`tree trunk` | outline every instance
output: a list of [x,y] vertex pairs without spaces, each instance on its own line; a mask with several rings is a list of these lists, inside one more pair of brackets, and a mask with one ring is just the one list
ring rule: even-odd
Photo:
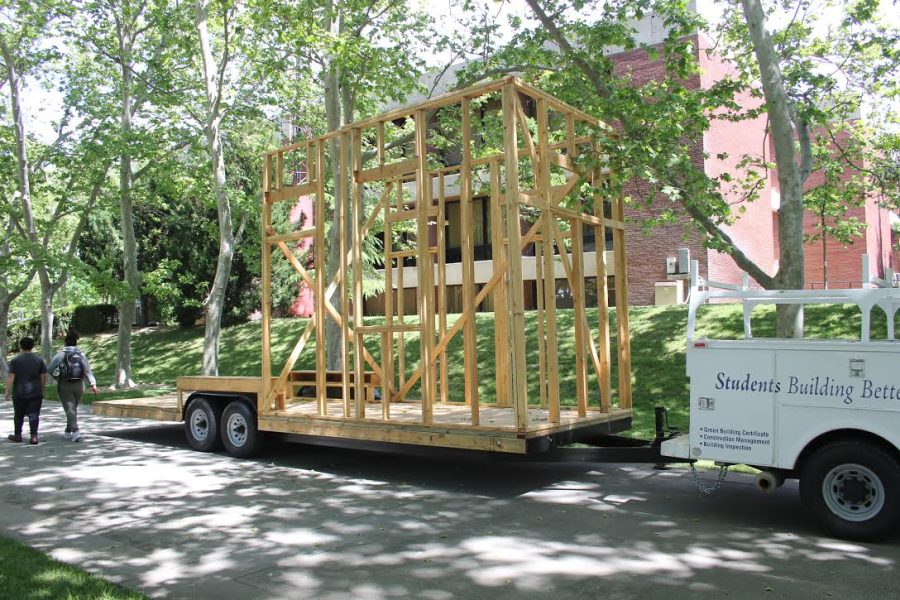
[[26,232],[30,242],[29,252],[39,277],[42,292],[41,307],[41,354],[48,361],[51,355],[53,318],[51,300],[49,296],[50,284],[48,271],[44,259],[39,253],[38,237],[34,226],[33,209],[30,193],[30,169],[27,155],[25,122],[21,106],[19,74],[16,67],[15,57],[8,46],[6,39],[0,36],[0,51],[6,64],[12,115],[14,123],[14,134],[16,150],[18,185]]
[[9,353],[9,340],[8,336],[9,318],[10,307],[12,300],[3,280],[4,278],[0,278],[0,309],[0,380],[4,381],[8,373],[8,364],[6,358]]
[[[330,132],[339,129],[342,122],[338,67],[331,59],[325,71],[325,107],[327,128]],[[343,216],[345,224],[349,214],[347,199],[341,193],[340,176],[341,178],[340,155],[344,149],[338,136],[330,141],[330,157],[333,187],[334,207],[333,225],[337,224],[339,215]],[[342,367],[341,338],[343,331],[329,314],[326,318],[326,369],[339,371]],[[326,263],[326,281],[330,282],[340,269],[341,263],[339,239],[340,229],[334,225],[329,231],[327,242],[328,252]],[[334,18],[330,11],[326,11],[322,28],[337,34],[340,27],[339,18]],[[338,308],[341,289],[339,285],[337,292],[327,300]]]
[[[8,333],[10,309],[13,302],[29,286],[36,270],[32,267],[31,271],[22,279],[18,285],[11,285],[6,271],[0,270],[0,379],[4,380],[8,372],[8,365],[6,358],[9,353],[9,342]],[[16,232],[16,222],[14,214],[10,214],[3,241],[0,245],[0,259],[7,259],[11,256],[10,239]]]
[[52,286],[47,285],[45,290],[44,281],[41,281],[42,294],[41,295],[41,355],[47,365],[51,359],[53,354],[52,344],[55,316],[52,309],[52,301],[53,293]]
[[827,255],[827,237],[825,233],[826,231],[826,220],[824,214],[821,215],[822,241],[822,249],[823,271],[823,284],[825,289],[828,289],[828,278]]
[[[234,254],[234,237],[231,208],[227,193],[224,157],[220,134],[221,115],[220,110],[221,87],[216,80],[216,64],[211,50],[207,25],[209,9],[208,0],[197,0],[195,5],[196,25],[200,45],[206,96],[206,135],[213,168],[214,189],[216,198],[219,229],[219,250],[216,270],[213,283],[205,303],[205,328],[202,375],[218,375],[218,351],[224,302]],[[223,61],[228,60],[225,54]]]
[[[795,125],[791,106],[784,87],[777,54],[770,36],[765,29],[765,15],[759,0],[741,0],[754,51],[760,70],[761,80],[773,141],[781,198],[781,204],[778,211],[779,269],[775,277],[776,287],[780,289],[802,289],[804,285],[803,209],[803,182],[805,178],[798,163],[794,145]],[[777,329],[779,337],[803,337],[803,319],[802,308],[798,305],[779,305],[777,311]],[[803,169],[811,158],[806,154],[809,150],[807,131],[800,130],[800,135]]]
[[[134,231],[132,189],[133,175],[131,158],[128,145],[132,130],[132,71],[130,58],[131,54],[130,47],[120,47],[120,62],[122,78],[122,106],[121,121],[123,145],[120,160],[120,223],[123,242],[123,259],[124,281],[129,292],[122,298],[119,308],[119,318],[116,371],[113,384],[116,389],[136,387],[132,377],[131,352],[131,331],[135,313],[135,299],[139,297],[140,289],[140,277],[137,266],[137,248]],[[119,39],[129,39],[131,32],[124,32]]]

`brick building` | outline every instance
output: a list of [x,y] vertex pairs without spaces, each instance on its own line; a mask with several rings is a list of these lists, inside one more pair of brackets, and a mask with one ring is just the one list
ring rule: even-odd
[[[685,217],[679,224],[659,225],[646,234],[640,224],[653,214],[632,207],[625,215],[631,223],[626,246],[630,304],[641,305],[680,302],[687,296],[687,260],[698,260],[700,275],[711,280],[736,284],[741,282],[742,272],[728,255],[705,248],[701,236]],[[866,223],[863,238],[846,247],[833,240],[827,240],[828,278],[831,287],[859,286],[861,281],[861,254],[870,255],[870,276],[884,277],[885,268],[899,268],[892,262],[890,214],[869,197],[862,207],[851,209],[848,214]],[[712,177],[727,173],[740,177],[738,163],[744,155],[753,155],[774,163],[774,152],[766,133],[766,116],[762,115],[753,120],[737,122],[715,120],[703,138],[689,142],[689,151],[696,166]],[[779,196],[776,172],[771,171],[758,191],[756,201],[741,203],[741,189],[723,190],[726,200],[742,214],[726,231],[741,250],[766,272],[775,274],[778,264],[777,215]],[[637,85],[663,77],[663,60],[651,58],[645,50],[610,53],[618,74],[628,74]],[[446,226],[448,289],[448,308],[452,313],[458,309],[460,289],[454,284],[459,277],[459,211],[449,205]],[[702,72],[687,82],[688,86],[708,87],[729,73],[732,65],[710,52],[710,42],[699,33],[691,40]],[[474,198],[476,250],[476,279],[480,272],[489,273],[492,255],[489,239],[488,197]],[[804,248],[807,287],[823,287],[821,242]],[[659,18],[651,15],[637,24],[637,42],[651,45],[662,43],[665,30]],[[534,308],[534,272],[524,263],[526,308]],[[563,273],[560,265],[557,303],[560,308],[570,305]],[[446,71],[436,87],[427,82],[438,94],[455,83],[455,69]],[[366,314],[383,314],[383,296],[366,300]],[[406,305],[414,310],[416,297],[415,278],[410,278],[409,286],[403,292]],[[626,196],[641,197],[647,192],[645,183],[634,182],[625,189]],[[746,108],[761,101],[746,94],[737,101]],[[293,311],[297,314],[311,314],[311,308],[299,300]],[[816,215],[806,214],[805,229],[812,233]],[[593,237],[584,240],[586,255],[595,252]],[[805,184],[808,189],[820,182],[821,174],[813,174]],[[453,196],[453,181],[448,181],[448,203]],[[585,264],[593,265],[593,256],[585,256]],[[488,300],[481,309],[492,310]],[[412,97],[408,104],[425,99]],[[611,248],[607,239],[606,250]]]
[[[677,272],[680,256],[698,260],[700,275],[711,280],[736,284],[741,282],[742,272],[728,255],[705,248],[699,234],[684,223],[657,227],[646,235],[638,225],[650,215],[640,210],[630,210],[628,216],[635,224],[629,233],[627,247],[630,303],[638,305],[670,302],[683,297],[686,287],[685,274],[671,273],[673,261]],[[883,277],[886,268],[899,269],[892,256],[890,212],[879,206],[876,198],[866,198],[862,206],[848,210],[847,215],[866,223],[863,236],[847,246],[833,239],[826,239],[829,287],[860,287],[862,280],[862,254],[869,254],[870,276]],[[690,152],[695,164],[712,178],[726,172],[738,176],[738,163],[743,155],[754,155],[774,163],[774,150],[765,133],[766,117],[762,115],[753,120],[737,122],[715,120],[702,140],[691,142]],[[726,199],[736,210],[742,205],[744,213],[726,231],[740,248],[766,272],[774,275],[778,266],[777,213],[780,197],[776,172],[772,170],[759,190],[757,201],[741,203],[741,190],[722,190]],[[644,50],[635,50],[611,56],[619,73],[629,73],[637,85],[663,76],[662,60],[651,60]],[[709,52],[711,44],[703,35],[696,35],[692,43],[703,72],[687,84],[708,87],[729,73],[730,63]],[[824,287],[822,245],[820,241],[806,245],[804,258],[807,287]],[[662,38],[662,27],[650,17],[640,24],[638,32],[644,42],[653,44]],[[804,219],[804,231],[812,234],[818,217],[808,212]],[[813,173],[805,184],[805,190],[819,185],[823,178],[822,173]],[[646,192],[637,181],[625,191],[636,197]],[[742,106],[751,107],[760,101],[746,95],[737,99]]]

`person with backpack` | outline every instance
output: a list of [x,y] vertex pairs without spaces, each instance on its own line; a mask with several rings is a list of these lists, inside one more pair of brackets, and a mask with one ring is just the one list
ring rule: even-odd
[[81,437],[77,422],[77,410],[84,391],[84,379],[87,379],[94,394],[98,391],[96,381],[87,358],[77,346],[79,336],[75,330],[70,329],[66,335],[64,347],[52,358],[49,371],[56,380],[58,388],[58,395],[66,415],[66,426],[63,438],[76,442],[80,441]]
[[33,446],[39,443],[38,435],[39,417],[46,383],[47,369],[43,359],[32,352],[35,342],[31,337],[23,337],[20,341],[19,345],[21,352],[9,362],[6,382],[5,395],[6,400],[10,400],[11,395],[14,406],[14,433],[8,436],[8,440],[12,442],[23,442],[22,431],[25,417],[28,417],[30,432],[30,442]]

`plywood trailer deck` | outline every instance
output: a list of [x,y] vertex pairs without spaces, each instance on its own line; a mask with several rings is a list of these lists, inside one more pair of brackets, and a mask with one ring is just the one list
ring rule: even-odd
[[[240,456],[253,453],[262,431],[527,454],[597,431],[614,432],[630,427],[632,413],[623,198],[610,183],[607,163],[597,147],[595,134],[608,128],[594,118],[511,76],[451,93],[358,122],[314,139],[282,147],[264,155],[262,214],[262,357],[259,377],[179,377],[175,398],[100,401],[93,404],[96,414],[183,421],[189,441],[198,450],[225,449]],[[289,352],[279,355],[273,339],[272,273],[277,260],[288,262],[312,297],[315,308]],[[364,287],[382,289],[383,322],[363,320]],[[574,325],[562,331],[557,321],[557,299],[562,294],[571,302]],[[489,307],[494,313],[493,331],[479,331],[474,315]],[[574,397],[561,399],[561,376],[574,378]],[[374,268],[363,259],[363,242],[378,252]],[[610,334],[610,295],[618,308],[615,335]],[[567,351],[575,373],[560,373],[560,357]],[[598,325],[591,327],[587,319],[588,297],[597,311]],[[447,318],[450,295],[458,302],[458,318]],[[490,260],[476,260],[475,246],[490,248]],[[301,371],[297,363],[307,354],[314,368]],[[525,323],[526,297],[536,323]],[[306,211],[298,221],[287,217],[298,209]],[[327,343],[326,328],[338,333]]]

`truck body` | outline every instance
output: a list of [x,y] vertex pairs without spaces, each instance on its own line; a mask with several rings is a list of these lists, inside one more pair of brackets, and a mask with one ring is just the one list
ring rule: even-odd
[[[689,311],[686,358],[690,389],[690,432],[661,443],[662,455],[690,460],[707,459],[723,465],[744,464],[763,470],[757,482],[764,490],[779,486],[786,476],[799,478],[802,497],[814,514],[834,533],[855,537],[878,537],[896,527],[900,490],[900,346],[894,336],[894,316],[900,304],[900,288],[842,290],[767,291],[729,290],[693,291]],[[860,308],[861,331],[858,339],[789,339],[753,338],[753,308],[764,304],[787,305],[851,304]],[[697,336],[697,312],[709,302],[740,299],[744,306],[744,338],[730,341]],[[886,314],[886,338],[872,340],[871,323],[875,309]]]

